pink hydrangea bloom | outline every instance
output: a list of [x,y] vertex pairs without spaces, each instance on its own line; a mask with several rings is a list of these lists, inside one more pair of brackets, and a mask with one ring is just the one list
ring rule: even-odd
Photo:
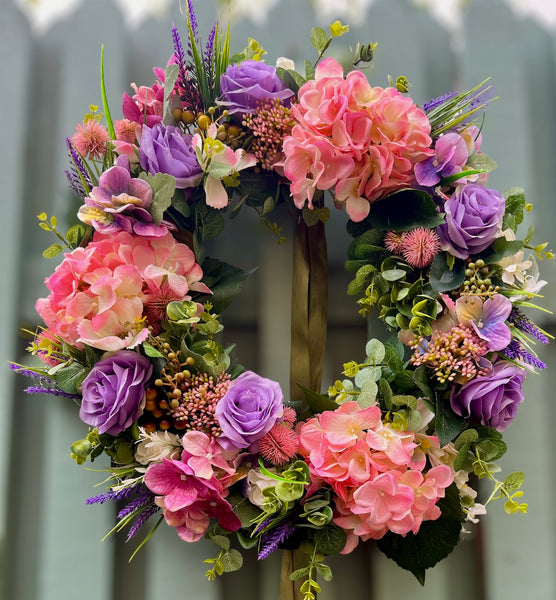
[[314,79],[305,83],[299,90],[297,104],[292,107],[292,112],[297,121],[290,136],[284,140],[284,173],[292,181],[291,190],[296,205],[301,208],[307,199],[311,208],[315,190],[333,190],[337,206],[344,206],[352,220],[361,221],[367,216],[372,202],[393,191],[412,185],[414,181],[413,167],[435,153],[431,148],[430,125],[424,112],[414,105],[413,101],[392,88],[371,87],[364,75],[358,71],[352,71],[344,78],[342,68],[334,58],[327,58],[318,65]]
[[78,248],[66,254],[63,261],[45,283],[50,292],[48,297],[37,300],[36,309],[52,333],[73,346],[80,347],[84,343],[103,350],[116,350],[133,347],[145,340],[149,330],[144,325],[145,310],[152,294],[159,291],[169,299],[177,300],[188,299],[189,290],[208,291],[207,287],[200,282],[202,271],[190,249],[176,241],[169,232],[161,238],[142,238],[122,231],[115,235],[95,234],[91,243],[85,248]]
[[438,499],[444,496],[444,489],[453,482],[452,468],[444,465],[435,467],[424,473],[427,449],[439,446],[437,438],[419,434],[418,441],[414,432],[398,430],[382,421],[379,407],[362,409],[356,402],[346,402],[334,411],[327,411],[301,425],[298,430],[299,451],[304,457],[311,471],[312,479],[330,485],[336,494],[334,522],[346,530],[348,540],[344,552],[349,552],[357,545],[358,539],[380,539],[388,530],[404,535],[411,531],[417,532],[422,521],[439,518],[441,512],[436,505]]

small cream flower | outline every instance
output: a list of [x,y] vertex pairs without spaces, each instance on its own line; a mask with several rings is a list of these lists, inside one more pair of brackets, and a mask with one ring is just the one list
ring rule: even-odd
[[178,435],[172,434],[166,431],[156,431],[150,434],[146,432],[143,428],[140,428],[140,434],[138,443],[135,452],[135,460],[141,464],[146,465],[155,462],[161,462],[163,458],[178,458],[182,448],[181,441]]

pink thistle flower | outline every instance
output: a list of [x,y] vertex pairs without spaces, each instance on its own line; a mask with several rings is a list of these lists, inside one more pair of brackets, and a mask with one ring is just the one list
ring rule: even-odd
[[76,126],[76,132],[71,138],[71,142],[82,157],[100,160],[104,157],[106,150],[106,146],[109,140],[108,132],[105,127],[100,124],[96,119],[90,119]]
[[294,409],[290,407],[284,407],[284,410],[282,418],[284,423],[292,428],[293,426],[297,420],[297,415],[295,409]]
[[424,268],[430,265],[440,250],[440,239],[435,230],[419,227],[406,233],[401,242],[401,253],[409,265],[418,268]]
[[133,145],[140,136],[141,128],[139,124],[134,121],[129,120],[124,118],[124,119],[115,121],[115,127],[116,139],[120,141],[129,143]]
[[259,440],[259,449],[263,458],[275,466],[281,466],[287,463],[296,455],[298,448],[297,434],[287,425],[283,423],[277,423]]
[[398,232],[390,231],[385,234],[384,243],[386,249],[395,254],[400,255],[402,254],[402,250],[404,246],[404,240],[407,232]]

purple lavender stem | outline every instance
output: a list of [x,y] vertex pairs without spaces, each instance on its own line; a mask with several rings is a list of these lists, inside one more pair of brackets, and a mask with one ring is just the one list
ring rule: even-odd
[[136,492],[137,496],[120,511],[117,516],[118,519],[123,519],[142,507],[146,507],[153,502],[154,496],[150,491],[143,487],[141,490]]
[[508,318],[509,322],[514,324],[517,329],[529,334],[538,341],[546,345],[549,341],[548,337],[523,313],[516,307],[514,306]]
[[50,388],[44,387],[37,387],[32,386],[25,388],[25,392],[29,394],[44,394],[73,399],[78,399],[82,397],[78,394],[74,394],[66,392],[58,388],[54,387]]
[[283,522],[275,529],[263,535],[261,541],[263,546],[261,550],[259,551],[257,559],[259,560],[263,560],[269,556],[273,552],[277,549],[279,544],[285,541],[293,532],[295,528],[290,522]]
[[454,92],[449,93],[430,100],[424,104],[423,109],[426,112],[428,112],[439,106],[455,96],[458,93],[454,91]]
[[107,492],[94,497],[92,497],[86,500],[86,504],[102,504],[108,501],[118,501],[126,499],[131,495],[138,492],[136,490],[144,488],[140,484],[135,486],[129,487],[116,491],[111,490]]
[[138,532],[139,530],[151,516],[155,514],[160,510],[158,506],[153,503],[149,506],[148,506],[140,513],[131,527],[126,538],[126,542],[130,541]]
[[512,340],[508,346],[503,350],[503,354],[508,358],[524,362],[539,369],[544,369],[548,366],[533,354],[522,347],[520,343],[516,340]]
[[80,156],[74,148],[70,138],[66,138],[66,144],[71,158],[75,167],[80,174],[87,185],[90,189],[93,186],[86,168]]
[[214,47],[216,28],[216,23],[212,28],[209,35],[205,49],[204,57],[205,65],[208,71],[212,73],[212,69],[214,62]]
[[[190,23],[193,34],[193,40],[198,44],[199,37],[198,28],[198,24],[194,8],[193,7],[192,0],[186,0],[187,4],[188,14],[189,23]],[[189,48],[188,54],[192,57],[191,46],[191,41],[188,42]]]

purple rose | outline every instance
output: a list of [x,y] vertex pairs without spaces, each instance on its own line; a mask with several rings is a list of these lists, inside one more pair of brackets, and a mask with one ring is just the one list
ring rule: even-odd
[[283,414],[283,396],[280,386],[277,382],[264,378],[250,371],[246,371],[236,379],[232,381],[227,392],[216,405],[215,416],[223,433],[217,440],[223,448],[230,451],[246,448],[266,434],[281,418]]
[[221,99],[218,103],[222,107],[227,108],[230,114],[237,114],[241,117],[248,113],[254,113],[260,101],[278,98],[284,105],[289,106],[291,98],[294,96],[294,92],[288,88],[276,73],[276,69],[260,61],[246,60],[240,63],[229,65],[220,79]]
[[107,433],[111,435],[116,435],[122,432],[141,416],[144,406],[145,390],[152,373],[152,365],[149,360],[136,352],[127,350],[122,350],[97,362],[82,383],[82,402],[80,412],[80,417],[82,421],[93,427],[97,427],[100,434]]
[[486,249],[496,239],[505,211],[505,199],[497,190],[485,188],[477,184],[467,184],[457,188],[453,195],[444,203],[445,218],[446,222],[438,227],[437,231],[440,236],[443,248],[458,258],[465,259]]
[[179,128],[172,126],[165,126],[157,124],[151,128],[143,126],[140,144],[139,157],[141,167],[152,175],[158,173],[171,174],[176,180],[176,187],[182,189],[196,186],[200,181],[203,174],[191,142],[192,136],[181,132]]
[[450,399],[452,409],[459,415],[468,418],[502,432],[514,418],[518,407],[524,398],[522,387],[525,376],[525,370],[516,366],[508,361],[500,361],[495,363],[489,375],[472,379],[457,390],[452,391]]

